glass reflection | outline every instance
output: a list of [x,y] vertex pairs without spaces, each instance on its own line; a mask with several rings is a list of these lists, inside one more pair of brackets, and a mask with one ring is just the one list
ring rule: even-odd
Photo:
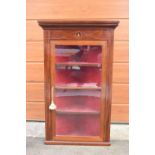
[[81,46],[73,45],[56,45],[56,62],[96,62],[101,63],[101,58],[102,58],[101,54],[102,50],[102,47],[98,45],[93,45],[95,46],[91,45],[87,46],[85,45]]

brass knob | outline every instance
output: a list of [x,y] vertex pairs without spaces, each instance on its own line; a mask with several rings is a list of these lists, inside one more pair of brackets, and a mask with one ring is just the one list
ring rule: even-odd
[[75,34],[77,38],[80,38],[81,36],[81,32],[76,32]]

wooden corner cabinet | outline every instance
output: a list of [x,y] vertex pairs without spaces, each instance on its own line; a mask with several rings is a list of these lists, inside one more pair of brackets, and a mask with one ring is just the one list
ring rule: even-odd
[[117,26],[119,22],[117,21],[73,21],[44,20],[38,21],[39,25],[44,29],[44,60],[45,82],[45,121],[46,133],[45,144],[66,144],[89,145],[103,145],[107,146],[110,145],[110,129],[111,107],[112,72],[113,46],[114,34],[114,30]]

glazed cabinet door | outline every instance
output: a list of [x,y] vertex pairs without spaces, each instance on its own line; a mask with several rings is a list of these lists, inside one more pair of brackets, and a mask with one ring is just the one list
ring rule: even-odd
[[106,71],[107,65],[106,61],[107,51],[107,41],[71,41],[51,41],[50,45],[51,53],[51,103],[50,108],[52,127],[51,136],[53,140],[74,141],[103,141],[104,135],[104,117],[105,103],[106,81]]

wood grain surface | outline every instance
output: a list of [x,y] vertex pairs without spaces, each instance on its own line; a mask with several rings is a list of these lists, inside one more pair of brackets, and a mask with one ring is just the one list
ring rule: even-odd
[[91,0],[77,0],[79,1],[68,0],[27,0],[27,19],[55,19],[74,18],[78,18],[80,19],[88,17],[91,18],[128,18],[128,0],[95,0],[97,1]]

